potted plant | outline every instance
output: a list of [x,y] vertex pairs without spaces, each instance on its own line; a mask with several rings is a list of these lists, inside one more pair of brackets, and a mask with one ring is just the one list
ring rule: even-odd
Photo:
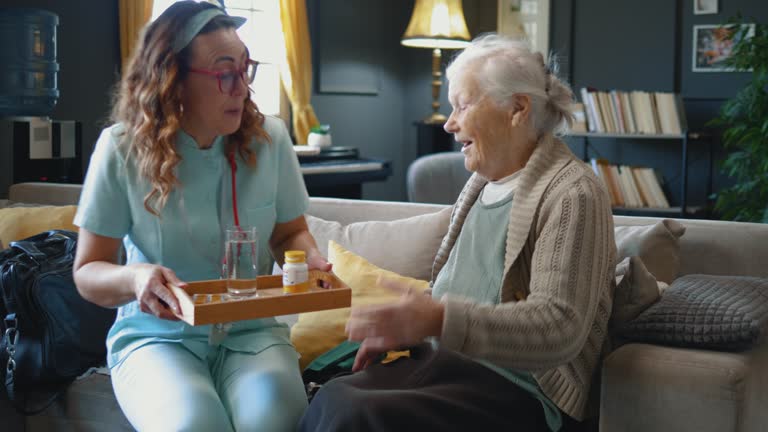
[[330,147],[332,142],[331,139],[330,126],[326,124],[318,125],[312,127],[308,136],[307,145],[314,147]]
[[736,180],[732,186],[724,188],[717,193],[715,208],[724,219],[768,223],[768,25],[755,23],[753,37],[747,37],[751,26],[746,26],[735,23],[738,18],[726,27],[731,30],[730,37],[734,42],[731,56],[726,60],[726,64],[734,69],[752,72],[751,81],[733,97],[722,105],[719,116],[709,124],[724,128],[722,138],[724,148],[728,151],[728,155],[722,162],[721,171]]

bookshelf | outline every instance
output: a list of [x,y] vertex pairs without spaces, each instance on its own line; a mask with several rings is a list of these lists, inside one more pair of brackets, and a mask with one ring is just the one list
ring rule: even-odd
[[617,133],[577,132],[571,132],[568,136],[583,140],[583,152],[582,157],[585,162],[589,163],[590,159],[588,153],[589,141],[595,139],[609,139],[622,140],[626,139],[639,140],[673,140],[681,142],[681,168],[680,205],[668,208],[648,208],[614,207],[613,213],[619,215],[635,215],[665,217],[688,217],[701,208],[689,206],[688,201],[688,172],[689,140],[697,140],[703,138],[701,134],[683,130],[681,134],[651,134]]
[[[575,102],[573,109],[575,120],[570,136],[583,141],[583,157],[606,183],[611,194],[614,214],[668,217],[699,217],[704,207],[693,207],[688,204],[689,156],[689,141],[702,139],[704,135],[688,131],[685,106],[681,94],[672,92],[637,90],[601,90],[590,87],[582,87],[579,92],[581,96],[581,102]],[[629,140],[639,145],[650,140],[676,142],[680,144],[679,207],[670,207],[666,194],[659,183],[654,167],[636,167],[625,164],[617,164],[599,159],[589,159],[590,140],[615,140],[617,145],[622,145],[621,140]],[[712,140],[707,138],[710,168],[707,177],[707,197],[712,191]],[[675,158],[669,162],[674,163],[679,159]]]

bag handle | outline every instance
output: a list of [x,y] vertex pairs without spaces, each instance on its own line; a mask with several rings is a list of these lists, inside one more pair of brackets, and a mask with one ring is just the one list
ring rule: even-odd
[[32,257],[35,261],[39,263],[46,259],[46,255],[37,248],[32,242],[26,241],[18,241],[10,243],[10,247],[21,250],[26,254]]
[[[16,241],[10,243],[10,247],[21,250],[39,264],[48,259],[48,256],[37,247],[36,243],[42,240],[48,244],[60,242],[67,242],[65,253],[68,254],[74,252],[77,237],[73,233],[62,230],[53,230],[22,240]],[[44,236],[46,238],[40,238]]]

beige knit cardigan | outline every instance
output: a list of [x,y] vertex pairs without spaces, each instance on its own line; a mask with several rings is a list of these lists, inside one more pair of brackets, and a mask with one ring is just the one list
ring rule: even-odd
[[[597,373],[612,304],[616,253],[613,224],[609,196],[588,165],[580,161],[560,139],[547,135],[540,141],[520,175],[506,230],[506,248],[503,283],[499,291],[499,305],[481,305],[447,295],[443,297],[445,309],[440,345],[472,357],[488,360],[502,367],[532,371],[543,392],[568,415],[579,420],[585,417],[591,386]],[[467,214],[487,181],[475,173],[464,187],[454,207],[448,232],[442,241],[432,268],[432,282],[443,267],[455,243]]]

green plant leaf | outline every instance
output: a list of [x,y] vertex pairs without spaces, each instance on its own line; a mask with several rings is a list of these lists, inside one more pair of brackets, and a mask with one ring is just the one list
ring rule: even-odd
[[731,55],[726,61],[727,65],[740,70],[752,70],[749,82],[732,98],[722,105],[718,117],[707,122],[708,126],[724,128],[722,137],[723,147],[729,152],[719,165],[722,172],[736,180],[732,186],[722,189],[713,195],[716,210],[724,219],[768,223],[768,24],[756,23],[754,37],[745,38],[748,27],[740,25],[746,23],[739,14],[726,25],[735,30],[731,35],[735,42]]

